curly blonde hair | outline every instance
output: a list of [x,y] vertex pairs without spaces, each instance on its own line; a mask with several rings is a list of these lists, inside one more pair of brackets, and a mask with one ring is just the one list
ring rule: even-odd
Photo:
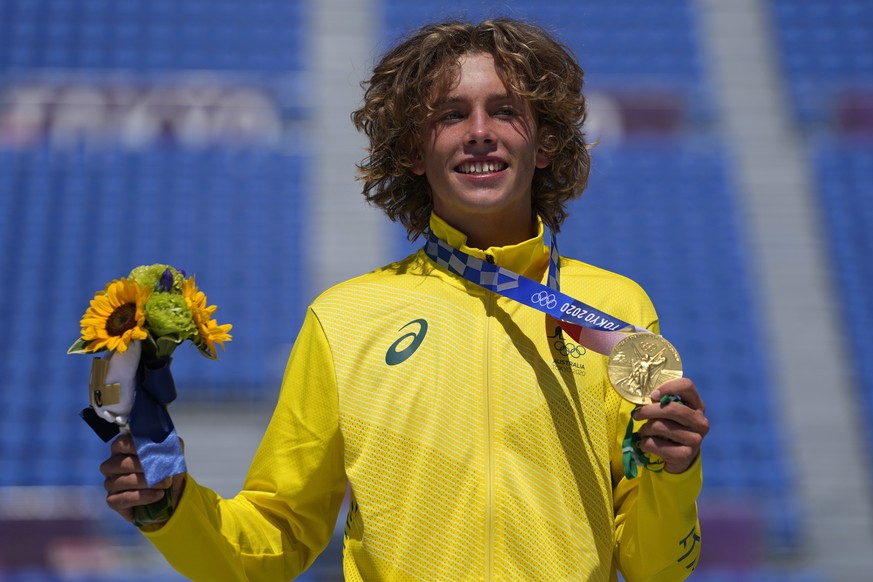
[[533,210],[557,233],[566,215],[566,203],[582,194],[587,185],[590,159],[582,128],[586,115],[586,103],[582,92],[584,73],[571,52],[542,28],[526,22],[509,19],[492,19],[476,25],[459,21],[437,23],[424,26],[386,54],[376,66],[369,81],[364,83],[364,105],[352,114],[353,123],[370,139],[369,155],[358,166],[365,199],[383,210],[391,220],[402,223],[413,241],[427,229],[433,205],[431,190],[426,178],[411,171],[423,139],[422,131],[437,99],[448,91],[457,78],[459,59],[466,54],[485,53],[494,57],[499,76],[509,90],[530,103],[537,123],[540,147],[551,163],[545,168],[536,170],[532,182]]

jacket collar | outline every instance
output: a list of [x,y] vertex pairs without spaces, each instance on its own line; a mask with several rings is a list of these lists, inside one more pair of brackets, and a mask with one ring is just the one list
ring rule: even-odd
[[486,249],[480,249],[467,246],[467,236],[447,223],[433,212],[430,218],[430,229],[439,238],[456,248],[472,256],[482,259],[487,261],[486,255],[493,257],[495,264],[514,272],[541,282],[547,271],[549,258],[549,248],[544,242],[544,227],[541,219],[537,217],[537,236],[517,244],[500,247],[490,247]]

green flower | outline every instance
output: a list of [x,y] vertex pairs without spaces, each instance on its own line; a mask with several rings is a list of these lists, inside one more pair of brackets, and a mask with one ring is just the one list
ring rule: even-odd
[[153,293],[145,305],[146,326],[153,337],[157,338],[163,336],[172,335],[181,341],[197,334],[197,329],[190,310],[183,296],[169,293]]
[[[134,268],[127,277],[137,282],[140,286],[153,291],[157,290],[162,292],[167,291],[176,294],[180,294],[184,280],[184,274],[178,271],[170,265],[162,264],[155,264],[147,266],[145,265]],[[160,285],[167,269],[172,275],[172,287],[168,290]]]

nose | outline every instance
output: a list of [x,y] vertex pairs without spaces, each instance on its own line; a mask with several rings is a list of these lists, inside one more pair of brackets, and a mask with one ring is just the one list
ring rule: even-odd
[[470,115],[467,139],[467,143],[471,145],[479,143],[490,143],[494,138],[491,126],[491,118],[485,111],[476,111]]

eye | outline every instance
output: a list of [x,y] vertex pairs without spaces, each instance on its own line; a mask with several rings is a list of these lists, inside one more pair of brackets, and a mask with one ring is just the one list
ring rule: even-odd
[[508,106],[504,106],[497,109],[495,113],[497,116],[501,116],[505,117],[514,116],[517,114],[515,108]]
[[453,110],[442,113],[438,118],[438,121],[453,121],[458,120],[463,118],[463,114],[458,111]]

